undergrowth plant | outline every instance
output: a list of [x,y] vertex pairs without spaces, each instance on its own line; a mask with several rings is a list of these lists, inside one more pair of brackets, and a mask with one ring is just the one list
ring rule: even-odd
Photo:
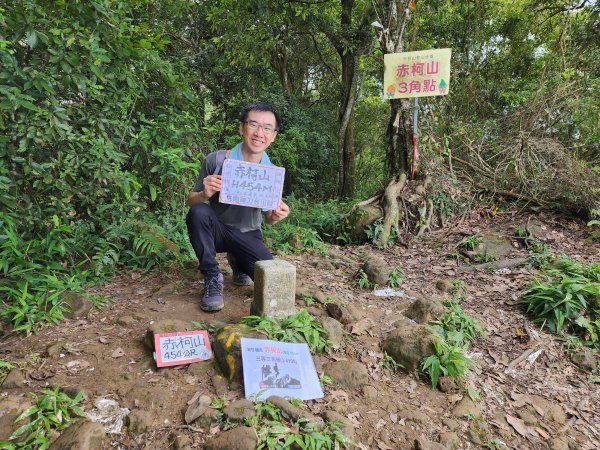
[[460,344],[458,338],[451,333],[448,333],[446,338],[439,336],[434,336],[433,340],[434,350],[434,354],[424,359],[421,364],[421,370],[429,376],[433,387],[437,386],[438,381],[440,376],[449,376],[455,379],[462,377],[465,373],[469,365],[473,364],[472,360],[466,356],[466,352],[467,346]]
[[[52,390],[48,389],[38,396],[34,394],[35,404],[27,409],[17,418],[15,422],[27,422],[14,432],[9,441],[0,443],[0,448],[9,450],[16,449],[32,449],[43,450],[49,448],[49,440],[53,432],[64,430],[77,421],[79,417],[85,417],[83,410],[78,406],[84,396],[82,391],[74,398],[70,397],[59,389],[59,387]],[[26,436],[23,440],[17,442],[13,440]]]
[[571,332],[578,336],[584,345],[597,347],[599,342],[598,337],[600,333],[600,263],[586,264],[574,260],[563,255],[553,263],[547,266],[538,279],[521,296],[520,301],[533,320],[543,326],[547,325],[554,334],[562,335],[566,331]]
[[455,299],[444,302],[447,311],[440,319],[429,322],[436,333],[433,338],[434,354],[423,359],[420,368],[431,380],[432,387],[436,387],[440,376],[449,376],[455,379],[462,379],[468,367],[474,363],[466,354],[470,344],[476,337],[485,337],[485,331],[480,325],[463,311],[459,303],[463,295],[459,294]]
[[[275,450],[293,448],[298,448],[306,450],[338,450],[347,447],[350,443],[341,430],[341,422],[327,422],[323,425],[309,421],[303,418],[293,419],[282,410],[267,401],[259,401],[255,402],[256,415],[243,420],[243,424],[254,429],[258,438],[257,450],[265,449],[270,450]],[[300,408],[301,402],[290,399],[290,403]],[[230,429],[235,424],[227,424]],[[224,406],[212,406],[218,409]]]
[[459,243],[459,247],[463,248],[467,250],[474,251],[481,244],[482,240],[481,236],[474,235],[464,239]]
[[357,278],[357,282],[358,286],[362,289],[370,289],[371,287],[375,287],[375,285],[371,283],[369,279],[367,274],[362,269],[358,271]]
[[396,266],[390,273],[388,277],[388,283],[389,287],[393,288],[397,288],[401,286],[406,280],[406,275],[403,268],[400,266]]
[[306,342],[312,352],[327,352],[331,350],[333,344],[327,337],[327,333],[315,319],[306,310],[302,310],[297,313],[288,317],[282,319],[270,317],[250,316],[246,316],[239,321],[255,330],[265,334],[270,339],[285,342]]

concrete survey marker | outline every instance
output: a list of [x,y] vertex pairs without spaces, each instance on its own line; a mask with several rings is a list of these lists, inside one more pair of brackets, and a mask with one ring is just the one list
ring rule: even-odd
[[294,265],[286,261],[278,260],[270,260],[268,261],[259,261],[255,263],[254,286],[254,299],[251,306],[251,314],[260,316],[285,317],[296,313],[295,303],[296,269]]

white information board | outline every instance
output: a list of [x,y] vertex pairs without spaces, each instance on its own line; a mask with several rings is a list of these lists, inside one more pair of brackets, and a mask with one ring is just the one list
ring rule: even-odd
[[272,395],[277,395],[283,397],[294,397],[303,400],[322,398],[323,393],[309,348],[306,343],[287,343],[268,340],[245,338],[241,338],[243,368],[245,393],[247,399],[261,392],[261,397],[267,398]]

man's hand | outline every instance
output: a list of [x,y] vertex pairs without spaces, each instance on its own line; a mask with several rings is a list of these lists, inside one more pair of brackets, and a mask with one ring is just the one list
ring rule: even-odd
[[203,192],[204,192],[207,198],[212,197],[215,193],[220,191],[222,187],[222,175],[209,175],[204,178],[203,183],[204,188]]
[[266,222],[271,225],[272,225],[286,218],[289,214],[289,206],[282,201],[281,201],[277,209],[266,212]]
[[190,191],[188,195],[188,205],[191,206],[208,201],[213,195],[221,190],[222,186],[222,175],[210,175],[205,177],[203,181],[203,185],[204,189],[200,192]]

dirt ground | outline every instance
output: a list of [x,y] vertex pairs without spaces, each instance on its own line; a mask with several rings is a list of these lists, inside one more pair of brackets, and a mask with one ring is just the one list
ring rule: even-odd
[[[534,219],[542,225],[539,238],[549,246],[552,254],[564,253],[586,262],[599,261],[599,244],[583,241],[590,233],[583,222],[556,215],[510,212],[493,216],[484,211],[476,211],[441,230],[429,233],[405,247],[399,245],[384,251],[367,246],[330,247],[328,255],[309,254],[276,256],[296,265],[298,280],[319,290],[340,304],[351,305],[361,312],[360,326],[347,325],[345,343],[333,353],[315,358],[318,370],[332,360],[358,361],[369,370],[368,384],[352,389],[338,385],[325,386],[325,398],[304,403],[308,409],[330,408],[349,418],[356,427],[356,441],[359,448],[378,449],[424,448],[426,444],[413,444],[421,438],[433,448],[600,449],[600,392],[592,377],[572,364],[560,341],[529,321],[516,301],[521,291],[530,284],[534,270],[526,266],[493,272],[486,270],[463,272],[456,256],[459,241],[477,233],[498,233],[514,241],[514,226]],[[123,273],[104,285],[95,287],[90,293],[105,295],[111,301],[104,310],[93,309],[86,318],[66,321],[29,337],[9,335],[0,340],[0,358],[25,367],[24,386],[11,390],[11,395],[41,390],[49,385],[85,391],[84,409],[91,410],[95,399],[108,397],[131,409],[148,407],[155,411],[151,428],[137,434],[124,427],[122,433],[108,435],[105,449],[168,449],[176,436],[184,435],[190,448],[202,448],[220,429],[196,431],[185,427],[184,416],[188,401],[198,390],[212,397],[223,393],[216,380],[216,368],[208,362],[175,368],[156,369],[150,353],[142,343],[150,323],[163,319],[178,319],[212,323],[233,322],[249,314],[253,288],[232,286],[230,276],[226,276],[225,309],[212,315],[199,309],[200,277],[192,270],[180,270]],[[410,295],[445,296],[435,285],[442,279],[461,279],[468,287],[462,308],[485,328],[487,336],[473,344],[470,355],[476,363],[468,375],[468,382],[479,392],[480,400],[465,410],[464,390],[434,391],[427,379],[383,368],[381,344],[411,300],[407,297],[379,297],[357,285],[356,274],[365,256],[378,253],[392,267],[402,266],[408,278],[401,288]],[[229,400],[243,397],[243,387],[233,383],[225,394]],[[515,242],[509,258],[527,257],[530,251]],[[131,393],[146,389],[147,405],[140,405]],[[542,350],[534,360],[531,349]],[[310,309],[324,309],[316,302]]]

